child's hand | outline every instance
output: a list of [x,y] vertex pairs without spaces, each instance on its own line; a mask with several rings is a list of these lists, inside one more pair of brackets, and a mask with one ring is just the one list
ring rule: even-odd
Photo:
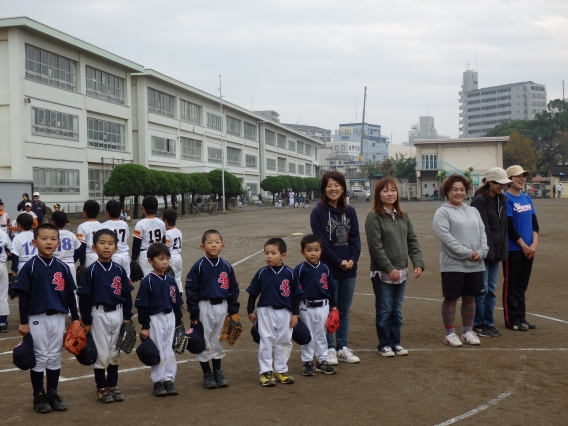
[[257,318],[257,317],[253,312],[252,314],[248,314],[248,317],[251,322],[254,322]]
[[84,325],[83,328],[86,334],[90,332],[91,326],[92,325]]
[[149,337],[150,331],[150,330],[145,329],[140,331],[140,336],[141,340],[145,340]]
[[294,328],[297,325],[299,317],[298,315],[292,315],[292,317],[290,321],[290,328]]
[[18,329],[18,332],[23,336],[27,335],[30,331],[30,328],[29,324],[21,324]]

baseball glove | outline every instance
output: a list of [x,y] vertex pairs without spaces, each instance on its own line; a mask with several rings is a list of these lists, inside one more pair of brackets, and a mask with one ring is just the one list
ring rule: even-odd
[[86,346],[86,334],[84,330],[79,323],[71,323],[65,333],[64,338],[64,348],[68,351],[74,355],[78,355],[82,349]]
[[131,282],[135,282],[140,281],[144,278],[144,274],[140,265],[137,261],[131,261],[130,268],[131,269],[130,278]]
[[339,327],[340,322],[339,317],[339,311],[337,310],[331,310],[326,321],[326,326],[328,333],[333,334]]
[[174,336],[173,340],[172,347],[177,354],[183,354],[187,347],[188,341],[186,337],[186,332],[185,328],[183,324],[182,324],[175,328],[174,332]]
[[118,349],[119,349],[127,354],[131,353],[134,346],[136,342],[136,331],[134,325],[132,321],[121,324],[120,334],[116,345]]
[[231,345],[234,345],[241,333],[243,328],[240,322],[240,317],[238,313],[234,314],[228,315],[225,320],[222,331],[221,336],[221,340],[225,341]]
[[17,277],[13,275],[9,275],[9,281],[8,294],[11,300],[16,299],[14,298],[18,297],[18,293],[12,288],[13,284],[17,283]]
[[86,270],[86,268],[84,265],[80,265],[77,267],[76,274],[76,284],[78,288],[82,282],[83,277]]

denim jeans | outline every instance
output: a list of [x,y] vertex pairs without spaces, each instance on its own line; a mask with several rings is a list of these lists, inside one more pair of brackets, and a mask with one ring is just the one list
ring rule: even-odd
[[328,333],[327,336],[328,348],[342,349],[344,346],[348,346],[349,314],[355,288],[356,281],[356,277],[337,280],[332,278],[333,283],[338,290],[336,293],[337,307],[339,312],[340,324],[338,329],[335,334],[335,345],[334,342],[334,335]]
[[500,262],[498,261],[494,262],[484,261],[485,265],[484,278],[484,283],[485,293],[476,297],[475,301],[476,305],[476,309],[474,321],[474,328],[482,325],[493,326],[494,324],[494,310],[496,299],[495,294],[498,282],[498,277]]
[[378,350],[388,346],[392,348],[400,344],[400,332],[403,321],[401,311],[403,301],[405,292],[406,280],[400,284],[393,284],[385,283],[376,276],[372,279],[373,289],[376,297],[375,301],[376,313],[376,328],[379,341]]

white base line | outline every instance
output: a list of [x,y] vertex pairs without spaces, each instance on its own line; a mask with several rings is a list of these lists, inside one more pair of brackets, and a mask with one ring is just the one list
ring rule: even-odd
[[[527,312],[526,314],[558,322],[566,324],[568,324],[568,321],[556,318],[543,315],[539,314],[531,313]],[[404,296],[404,298],[411,299],[419,300],[436,301],[441,302],[444,300],[438,299],[428,298],[418,297]],[[375,296],[374,294],[362,293],[353,293],[355,294],[365,296]],[[503,310],[503,308],[501,307],[495,307],[495,309]]]
[[437,424],[436,426],[447,426],[464,419],[472,416],[488,408],[493,405],[495,405],[507,397],[512,394],[513,390],[507,390],[507,391],[499,395],[494,399],[490,401],[486,404],[484,404],[466,413],[448,420],[442,423]]

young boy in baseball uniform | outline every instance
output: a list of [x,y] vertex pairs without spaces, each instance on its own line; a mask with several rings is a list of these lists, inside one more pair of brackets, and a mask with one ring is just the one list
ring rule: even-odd
[[11,251],[12,246],[11,241],[7,233],[2,229],[0,229],[0,333],[6,333],[8,330],[8,316],[10,312],[8,300],[9,276],[6,264],[7,260],[7,251]]
[[118,369],[121,356],[117,344],[123,322],[130,322],[132,317],[132,297],[131,293],[134,289],[123,267],[111,260],[117,249],[118,236],[110,229],[102,229],[93,234],[93,250],[99,258],[86,269],[82,281],[78,286],[79,306],[86,333],[91,333],[97,349],[98,356],[94,366],[94,373],[97,390],[97,400],[102,403],[123,402],[124,397],[117,387],[118,379]]
[[178,286],[180,293],[183,293],[183,287],[181,279],[183,270],[181,253],[182,243],[182,233],[176,226],[177,216],[177,212],[171,209],[168,209],[163,212],[162,218],[166,228],[165,239],[165,243],[169,248],[171,257],[169,263],[173,270],[175,275],[175,280]]
[[33,244],[34,234],[31,230],[33,225],[33,219],[30,214],[22,213],[17,217],[18,233],[14,238],[12,242],[12,275],[16,276],[17,274],[23,267],[27,261],[37,254],[37,247]]
[[160,363],[151,367],[151,379],[154,385],[152,394],[157,397],[179,394],[174,385],[177,369],[177,365],[172,343],[174,336],[174,331],[177,326],[183,325],[181,321],[182,316],[181,307],[183,301],[177,285],[174,278],[166,273],[170,260],[170,249],[164,243],[154,243],[147,250],[148,260],[154,270],[141,281],[136,299],[135,306],[138,310],[138,319],[142,327],[139,337],[143,340],[149,337],[153,341],[160,353]]
[[205,252],[205,256],[198,260],[192,267],[187,275],[186,284],[186,302],[192,325],[202,322],[206,346],[206,350],[196,356],[200,363],[204,376],[203,386],[207,389],[228,386],[228,382],[221,369],[221,361],[225,354],[220,338],[226,316],[238,313],[240,305],[238,301],[239,289],[233,267],[220,257],[224,244],[220,233],[215,230],[208,230],[203,234],[200,248]]
[[92,263],[96,261],[98,257],[96,252],[94,251],[93,236],[98,230],[102,229],[102,226],[97,219],[100,209],[99,203],[93,200],[88,200],[84,203],[83,212],[83,216],[86,221],[79,225],[77,232],[77,239],[82,243],[80,259],[80,266],[89,267]]
[[127,242],[130,236],[129,228],[127,223],[119,218],[121,214],[120,202],[116,200],[109,200],[106,205],[106,215],[108,219],[106,222],[102,223],[102,228],[110,229],[117,235],[118,243],[118,247],[117,251],[113,256],[112,260],[122,266],[126,271],[128,276],[130,277],[130,263],[129,248]]
[[[61,359],[66,316],[70,311],[73,323],[79,323],[74,291],[76,287],[68,266],[52,256],[59,244],[59,232],[52,224],[43,224],[34,229],[33,245],[37,250],[37,254],[27,261],[18,274],[17,280],[13,285],[13,289],[18,293],[20,324],[18,332],[24,336],[31,332],[33,337],[36,366],[29,371],[33,390],[33,407],[36,412],[43,413],[67,410],[67,405],[57,393],[62,357]],[[44,388],[44,371],[47,377],[47,395]]]
[[163,220],[156,217],[158,206],[158,201],[155,196],[150,195],[145,197],[142,203],[142,210],[144,218],[136,223],[134,231],[134,237],[131,257],[133,261],[138,261],[140,256],[139,264],[145,276],[152,272],[153,268],[148,260],[146,252],[150,245],[156,242],[163,242],[166,230]]
[[[299,313],[299,300],[303,293],[302,288],[295,275],[293,270],[283,264],[287,250],[286,243],[280,238],[271,238],[264,245],[265,258],[268,266],[262,268],[256,273],[247,290],[249,297],[247,308],[248,317],[251,322],[257,321],[260,338],[260,342],[258,358],[260,366],[260,383],[264,386],[275,386],[275,380],[285,384],[293,383],[294,379],[288,374],[287,362],[290,356],[292,348],[292,332],[298,321]],[[255,315],[254,314],[256,299],[260,296]]]
[[75,263],[79,255],[79,250],[81,246],[81,243],[73,232],[64,229],[68,222],[68,218],[65,212],[59,211],[54,211],[51,217],[51,224],[57,228],[59,232],[60,243],[53,255],[55,257],[67,264],[73,276],[75,284],[77,285]]
[[301,346],[301,356],[303,364],[303,376],[314,376],[314,366],[312,362],[315,354],[317,362],[315,371],[327,374],[334,374],[338,371],[328,363],[328,351],[326,321],[330,310],[337,310],[337,304],[335,298],[336,289],[332,283],[330,269],[319,261],[322,253],[321,240],[317,235],[309,234],[301,239],[301,252],[304,257],[305,261],[297,265],[294,271],[296,276],[301,284],[304,293],[301,297],[299,317],[309,330],[312,338],[308,344]]

